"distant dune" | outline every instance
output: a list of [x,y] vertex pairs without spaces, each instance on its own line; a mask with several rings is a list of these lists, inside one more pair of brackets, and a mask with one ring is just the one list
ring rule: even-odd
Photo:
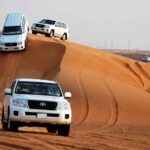
[[120,56],[69,42],[56,39],[47,38],[36,35],[30,35],[28,49],[24,52],[1,53],[0,56],[0,89],[1,93],[0,97],[2,98],[4,88],[10,85],[13,79],[21,77],[25,77],[46,79],[55,80],[59,82],[63,89],[63,91],[71,91],[73,96],[70,101],[73,109],[73,120],[71,132],[71,137],[67,138],[46,134],[44,129],[38,128],[34,129],[30,128],[25,128],[24,131],[17,133],[12,133],[4,131],[0,131],[0,148],[6,149],[13,148],[23,149],[27,148],[42,149],[43,147],[51,149],[85,149],[90,150],[99,149],[145,149],[150,149],[150,87],[150,65],[148,64],[136,61]]

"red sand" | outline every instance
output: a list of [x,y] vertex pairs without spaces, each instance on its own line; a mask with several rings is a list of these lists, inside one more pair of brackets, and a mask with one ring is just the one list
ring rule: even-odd
[[76,149],[83,150],[101,150],[140,149],[146,150],[150,149],[150,78],[150,65],[148,64],[136,61],[113,54],[101,51],[87,47],[64,41],[31,35],[29,39],[29,48],[24,52],[0,53],[0,81],[1,100],[3,95],[3,91],[5,87],[10,86],[12,80],[18,77],[25,77],[47,79],[55,80],[59,82],[64,91],[71,91],[73,96],[70,100],[73,111],[73,120],[70,137],[63,137],[51,134],[47,134],[45,128],[20,128],[20,132],[14,133],[0,130],[0,149],[50,149],[55,150],[59,149],[70,150]]

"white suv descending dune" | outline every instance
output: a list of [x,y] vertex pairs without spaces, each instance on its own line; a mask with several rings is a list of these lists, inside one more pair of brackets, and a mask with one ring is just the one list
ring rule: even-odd
[[68,92],[66,92],[63,96],[63,94],[60,87],[57,82],[47,80],[33,79],[16,79],[13,83],[11,87],[12,88],[6,88],[5,91],[5,95],[3,100],[2,119],[2,127],[3,129],[7,129],[11,131],[18,131],[18,128],[22,126],[42,126],[46,127],[48,132],[58,133],[58,135],[68,136],[69,134],[72,115],[70,104],[65,98],[70,98],[72,93]]
[[11,13],[9,14],[8,14],[5,20],[5,25],[4,23],[2,34],[0,36],[0,51],[16,51],[25,50],[27,48],[28,44],[28,35],[29,27],[28,22],[26,16],[22,13]]
[[69,29],[67,24],[62,22],[52,20],[44,19],[42,20],[41,21],[37,23],[33,23],[32,28],[31,26],[32,32],[32,34],[36,34],[38,33],[45,34],[45,36],[52,37],[57,37],[63,40],[67,40],[69,36]]

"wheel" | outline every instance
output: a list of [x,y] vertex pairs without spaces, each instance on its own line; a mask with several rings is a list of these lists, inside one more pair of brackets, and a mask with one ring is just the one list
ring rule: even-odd
[[67,40],[67,34],[66,33],[64,34],[63,35],[61,39],[62,40]]
[[32,31],[32,34],[37,34],[37,32],[36,31]]
[[19,126],[17,124],[10,119],[10,113],[8,113],[8,118],[7,129],[10,131],[16,131],[17,133]]
[[59,126],[58,131],[58,135],[67,136],[69,136],[70,129],[70,125],[61,125],[63,126]]
[[50,37],[54,37],[54,31],[53,29],[50,33]]
[[48,127],[46,128],[48,133],[56,133],[57,130],[56,127]]
[[4,107],[2,110],[2,115],[1,119],[2,125],[2,129],[6,130],[7,128],[7,121],[4,115]]
[[50,37],[50,34],[45,34],[45,37]]

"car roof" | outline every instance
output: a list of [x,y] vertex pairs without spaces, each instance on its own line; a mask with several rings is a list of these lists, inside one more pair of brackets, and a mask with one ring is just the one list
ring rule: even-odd
[[21,24],[21,20],[24,15],[23,13],[19,13],[15,12],[17,13],[9,13],[6,18],[5,22],[5,26],[19,26]]
[[47,80],[39,79],[25,78],[17,78],[19,79],[15,79],[19,81],[32,82],[36,82],[47,83],[51,83],[56,84],[56,82],[51,80]]

